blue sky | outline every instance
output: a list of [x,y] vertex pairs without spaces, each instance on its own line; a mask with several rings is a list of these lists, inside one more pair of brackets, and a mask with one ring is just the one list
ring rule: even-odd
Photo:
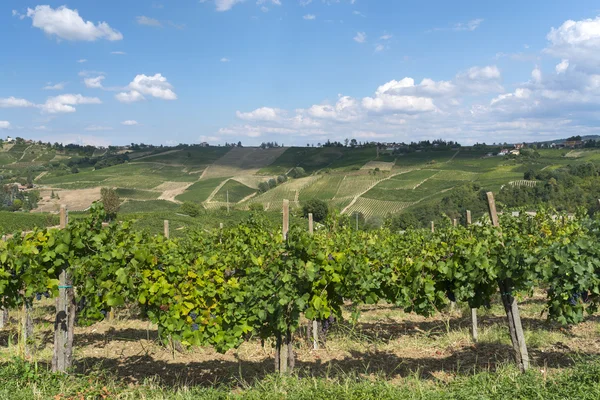
[[150,143],[159,144],[240,141],[249,145],[274,140],[290,145],[354,138],[358,140],[397,141],[444,138],[464,143],[545,140],[577,134],[598,134],[600,111],[600,7],[597,2],[436,1],[406,2],[386,0],[175,0],[140,1],[85,0],[33,2],[26,0],[3,0],[0,11],[0,134],[55,141],[100,144]]

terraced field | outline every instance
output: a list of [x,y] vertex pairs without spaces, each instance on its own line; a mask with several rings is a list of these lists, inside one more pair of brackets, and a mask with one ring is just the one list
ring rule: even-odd
[[215,195],[211,201],[212,202],[226,202],[227,200],[231,203],[236,203],[242,200],[255,193],[257,191],[233,179],[227,181]]
[[210,195],[224,180],[229,179],[229,177],[224,178],[216,178],[202,179],[187,188],[185,192],[175,197],[178,201],[185,202],[187,201],[197,203],[201,203],[207,200]]
[[297,208],[300,206],[299,197],[301,191],[315,181],[319,179],[319,176],[310,176],[308,177],[291,180],[253,198],[248,202],[243,203],[241,207],[243,209],[247,209],[250,203],[262,203],[267,210],[280,208],[283,200],[285,199],[290,200],[290,207]]
[[391,213],[397,213],[413,204],[413,202],[407,202],[387,201],[361,197],[357,199],[357,201],[347,209],[346,214],[352,214],[356,212],[361,213],[368,219],[374,217],[384,217]]
[[360,175],[345,175],[340,184],[334,198],[342,198],[351,196],[355,196],[364,191],[367,190],[381,180],[389,176],[389,174],[380,173],[382,174],[370,175],[366,174]]

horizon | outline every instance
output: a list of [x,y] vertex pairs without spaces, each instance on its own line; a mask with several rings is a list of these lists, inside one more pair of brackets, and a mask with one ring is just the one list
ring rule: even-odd
[[284,142],[288,147],[354,138],[362,142],[407,142],[443,138],[467,146],[477,143],[545,142],[577,135],[597,135],[600,106],[600,19],[597,3],[584,0],[576,4],[516,3],[489,4],[467,1],[456,4],[434,1],[411,6],[390,1],[340,0],[186,0],[173,4],[165,1],[120,3],[75,0],[39,2],[7,0],[0,9],[0,29],[4,51],[0,59],[0,135],[55,142],[103,146],[136,143],[175,146],[179,144],[241,142],[245,146],[259,146],[261,142]]

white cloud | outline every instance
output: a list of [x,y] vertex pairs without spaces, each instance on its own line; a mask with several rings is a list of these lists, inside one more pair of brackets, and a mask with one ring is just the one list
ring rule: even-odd
[[492,99],[490,104],[493,105],[507,99],[513,98],[522,99],[528,99],[531,95],[531,90],[526,88],[517,88],[514,93],[512,93],[502,94],[493,99]]
[[458,73],[455,78],[455,83],[465,91],[471,91],[475,93],[500,92],[504,90],[501,84],[501,74],[497,66],[486,66],[482,67],[476,66],[465,71]]
[[146,99],[145,98],[142,94],[137,91],[132,91],[128,92],[122,92],[115,95],[115,97],[119,102],[126,103],[131,103],[139,101]]
[[9,121],[1,121],[0,119],[0,129],[8,129],[12,126],[11,125]]
[[138,125],[138,122],[134,120],[126,120],[122,122],[121,123],[121,124],[127,126],[131,126]]
[[[237,4],[241,3],[245,0],[215,0],[216,10],[217,11],[221,12],[230,10],[231,8]],[[200,1],[203,2],[205,1]]]
[[109,54],[118,55],[126,55],[127,53],[123,51],[113,51]]
[[32,25],[37,28],[41,29],[50,36],[55,35],[57,38],[72,41],[94,41],[100,39],[105,39],[111,41],[123,40],[123,35],[119,32],[111,28],[106,22],[102,22],[95,24],[90,21],[84,21],[79,15],[78,10],[72,10],[64,6],[54,9],[47,5],[38,5],[34,9],[28,8],[26,15],[32,19]]
[[377,44],[375,47],[375,52],[380,52],[384,50],[385,48],[386,47],[382,44]]
[[32,129],[40,131],[45,131],[50,130],[49,128],[44,125],[38,125],[40,126],[36,126]]
[[221,62],[225,63],[230,62],[230,59],[225,57],[224,57],[220,59],[220,63]]
[[367,36],[365,32],[357,32],[356,36],[352,39],[358,43],[364,43],[366,42],[366,38]]
[[162,23],[156,19],[145,16],[137,16],[136,18],[136,22],[140,25],[148,26],[153,27],[162,27]]
[[317,17],[313,14],[307,14],[303,16],[303,19],[308,20],[315,20],[316,18]]
[[380,40],[389,40],[394,36],[390,34],[389,34],[385,34],[380,37]]
[[456,31],[473,31],[479,27],[484,20],[482,19],[475,19],[471,20],[466,23],[456,23],[453,29]]
[[299,0],[299,4],[304,7],[308,5],[313,1],[311,0]]
[[137,75],[131,83],[127,86],[128,92],[122,92],[116,95],[117,100],[121,102],[129,103],[143,100],[145,99],[144,95],[147,95],[165,100],[176,100],[177,96],[172,89],[173,89],[172,85],[159,72],[153,76],[147,76],[143,74]]
[[42,88],[45,90],[63,90],[66,84],[63,82],[53,84],[50,82],[45,86]]
[[84,81],[85,86],[89,88],[103,88],[102,82],[105,78],[105,76],[96,76],[98,77],[89,78],[85,78]]
[[113,127],[94,125],[92,125],[85,128],[86,131],[106,131],[113,130]]
[[569,66],[569,62],[567,59],[563,59],[560,63],[556,65],[555,69],[557,74],[559,74],[563,73],[567,70]]
[[21,14],[21,13],[16,10],[13,9],[12,12],[12,16],[15,17],[15,16],[19,18],[20,20],[24,20],[22,19],[26,18],[26,15]]
[[0,108],[14,108],[35,107],[35,104],[25,99],[20,98],[16,98],[11,96],[12,97],[4,98],[0,98]]
[[81,59],[77,60],[77,63],[85,63],[89,60],[85,59]]
[[277,120],[280,116],[281,110],[268,107],[262,107],[250,112],[244,112],[236,111],[236,116],[241,119],[245,120],[256,121],[272,121]]
[[46,102],[40,106],[43,112],[52,114],[57,113],[71,113],[76,111],[75,105],[96,104],[102,104],[101,100],[95,97],[85,97],[80,94],[66,94],[48,98]]
[[588,65],[596,67],[600,66],[600,15],[595,18],[577,21],[569,20],[565,21],[559,28],[552,28],[546,37],[550,44],[545,50],[548,53],[557,57],[571,60],[582,65]]
[[356,15],[366,18],[366,15],[356,10],[355,11],[354,9],[353,14]]

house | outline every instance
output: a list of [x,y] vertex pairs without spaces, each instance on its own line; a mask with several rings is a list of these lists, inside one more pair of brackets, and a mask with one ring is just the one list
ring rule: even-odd
[[504,156],[509,154],[509,150],[507,149],[503,149],[497,154],[500,156]]
[[198,145],[201,147],[209,147],[209,144],[206,142],[202,142]]
[[520,153],[520,151],[516,149],[514,149],[510,151],[509,154],[513,155],[517,155],[517,157]]
[[12,137],[8,136],[7,137],[6,142],[9,143],[14,142],[14,139]]
[[564,142],[564,146],[570,148],[576,148],[583,147],[583,141],[579,140],[569,140]]
[[523,144],[525,143],[519,143],[514,145],[514,149],[517,150],[523,149],[525,145]]

